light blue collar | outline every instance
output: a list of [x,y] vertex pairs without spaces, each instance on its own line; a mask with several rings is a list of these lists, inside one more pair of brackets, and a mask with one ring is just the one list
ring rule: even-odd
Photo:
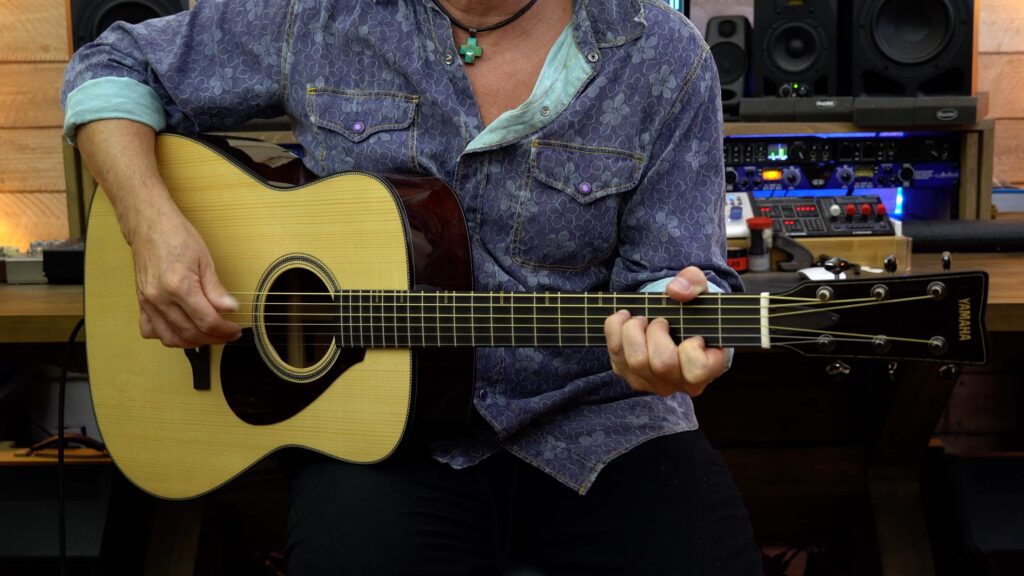
[[579,90],[591,76],[592,70],[573,40],[573,27],[571,22],[562,32],[550,50],[536,84],[529,98],[515,109],[504,112],[475,137],[468,145],[465,152],[470,152],[518,140],[524,136],[540,129],[565,109]]

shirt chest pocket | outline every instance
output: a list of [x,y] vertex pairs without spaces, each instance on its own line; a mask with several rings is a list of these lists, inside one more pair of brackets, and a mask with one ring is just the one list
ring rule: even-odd
[[389,91],[343,90],[311,86],[307,91],[307,109],[316,136],[317,148],[315,152],[322,175],[351,170],[385,173],[405,173],[417,171],[415,143],[415,122],[418,96]]
[[628,151],[539,140],[532,143],[529,167],[514,226],[511,249],[513,259],[522,266],[570,271],[578,270],[603,262],[614,254],[618,233],[618,219],[622,205],[624,193],[635,188],[639,180],[643,164],[642,157]]

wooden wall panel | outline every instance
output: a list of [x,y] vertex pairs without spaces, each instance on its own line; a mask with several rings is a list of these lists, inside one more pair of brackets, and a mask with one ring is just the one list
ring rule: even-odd
[[996,121],[996,129],[995,136],[996,140],[994,166],[994,179],[1024,186],[1024,119],[1004,119]]
[[1024,0],[975,0],[981,2],[981,17],[979,27],[979,52],[984,53],[1003,53],[1024,52]]
[[60,128],[39,128],[37,129],[8,129],[0,130],[0,192],[65,192],[62,144],[62,132]]
[[68,238],[68,226],[65,192],[47,192],[45,193],[0,193],[0,246],[16,246],[23,251],[27,249],[30,242],[37,240],[52,240]]
[[0,62],[59,62],[68,60],[66,16],[65,0],[0,0]]
[[0,128],[32,128],[61,126],[63,122],[63,113],[60,107],[59,94],[62,83],[65,63],[0,63]]
[[979,36],[978,89],[990,93],[990,116],[996,119],[996,139],[994,163],[994,179],[1024,187],[1024,145],[1021,141],[1021,131],[1024,127],[1024,0],[975,0],[982,1]]

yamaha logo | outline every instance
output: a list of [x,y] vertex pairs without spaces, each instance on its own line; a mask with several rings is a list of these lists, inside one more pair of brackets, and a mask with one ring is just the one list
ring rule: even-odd
[[945,122],[955,121],[959,117],[959,113],[956,109],[950,108],[942,109],[936,112],[936,119],[940,121]]
[[835,108],[837,104],[835,100],[822,100],[814,102],[817,109],[821,109],[830,110]]
[[959,339],[962,341],[967,341],[971,340],[971,311],[970,298],[959,299],[959,316],[958,320],[959,328]]

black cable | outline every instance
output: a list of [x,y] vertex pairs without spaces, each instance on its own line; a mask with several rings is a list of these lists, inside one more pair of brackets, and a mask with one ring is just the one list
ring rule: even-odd
[[84,317],[76,324],[69,338],[65,349],[59,385],[58,408],[58,519],[59,565],[59,576],[64,576],[65,572],[66,546],[66,530],[64,482],[64,430],[65,408],[65,396],[68,368],[73,348],[79,332],[84,326]]

